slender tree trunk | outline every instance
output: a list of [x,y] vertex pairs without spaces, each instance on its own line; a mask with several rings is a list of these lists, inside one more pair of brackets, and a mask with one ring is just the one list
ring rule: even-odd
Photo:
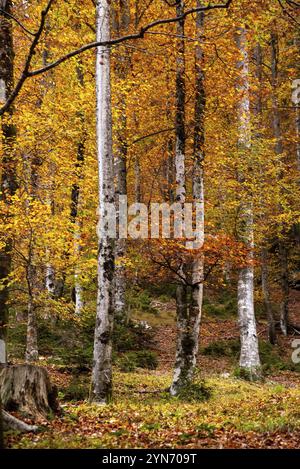
[[30,294],[28,299],[27,316],[27,326],[26,343],[26,347],[25,358],[27,362],[37,361],[39,356],[38,351],[37,323],[36,319],[35,306],[34,299],[32,294]]
[[289,288],[288,265],[288,259],[287,250],[283,240],[279,240],[279,255],[281,275],[281,279],[282,299],[280,307],[280,325],[282,333],[286,336],[288,335],[289,315]]
[[[278,38],[277,34],[273,32],[271,35],[271,46],[272,68],[272,85],[273,89],[272,100],[272,120],[274,136],[276,140],[275,147],[275,151],[276,155],[283,155],[283,148],[281,128],[281,120],[278,102],[277,90],[278,82]],[[287,335],[288,331],[289,306],[288,259],[288,255],[284,237],[285,233],[282,229],[278,241],[279,250],[278,250],[280,266],[281,276],[282,298],[280,310],[280,323],[281,329],[284,335]],[[280,203],[279,208],[280,212],[284,211]]]
[[269,286],[268,258],[268,253],[266,248],[262,248],[261,253],[261,274],[262,288],[263,300],[267,316],[268,324],[268,339],[271,344],[274,345],[276,344],[276,335],[275,322],[271,303],[270,299]]
[[[81,239],[82,223],[78,216],[79,206],[80,208],[81,188],[80,186],[82,182],[83,174],[82,174],[84,162],[85,144],[84,115],[80,110],[79,115],[82,127],[82,133],[77,147],[76,170],[76,182],[72,185],[71,198],[71,210],[70,217],[74,227],[74,251],[79,261],[82,249],[81,246]],[[84,307],[83,290],[81,283],[81,272],[77,261],[74,273],[74,293],[75,315],[80,316]],[[84,87],[83,75],[80,67],[77,67],[77,75],[80,86]]]
[[[182,266],[181,273],[183,277],[188,269],[190,271],[191,281],[190,299],[187,284],[184,280],[179,283],[176,296],[177,304],[177,343],[175,365],[173,380],[170,390],[171,395],[177,395],[181,389],[192,382],[197,359],[203,292],[203,282],[204,258],[197,252],[191,266]],[[202,67],[203,54],[200,44],[195,49],[195,83],[196,89],[195,110],[194,148],[193,183],[193,201],[201,206],[202,223],[200,228],[199,239],[193,242],[193,248],[198,250],[202,247],[204,240],[204,185],[203,174],[204,144],[204,111],[205,107],[204,78]],[[176,171],[176,201],[184,205],[186,196],[185,180],[185,68],[184,23],[179,21],[178,26],[179,45],[178,50],[176,88],[177,92],[176,141],[175,165]],[[197,30],[200,42],[203,32],[203,13],[198,13],[196,21]],[[177,2],[177,16],[182,15],[184,6],[183,2]]]
[[[15,194],[17,188],[15,154],[15,146],[16,130],[12,120],[13,116],[13,108],[11,107],[7,114],[3,116],[1,121],[2,135],[2,149],[3,153],[2,160],[2,166],[0,186],[0,198],[9,206],[11,197]],[[12,25],[10,20],[1,15],[0,18],[0,92],[1,100],[5,101],[10,94],[13,88],[13,67],[14,53],[13,48]],[[11,240],[7,239],[5,247],[1,248],[0,253],[0,280],[2,287],[0,290],[0,363],[6,363],[7,359],[7,348],[6,344],[7,340],[8,304],[8,294],[7,280],[10,273],[12,260],[11,255]],[[7,14],[11,14],[11,10],[12,4],[11,0],[0,0],[0,6]]]
[[[127,92],[124,88],[130,64],[130,56],[121,53],[117,60],[116,67],[116,74],[119,86],[118,105],[120,112],[120,117],[117,122],[116,148],[115,159],[116,193],[117,215],[117,220],[119,221],[120,206],[119,197],[127,196],[127,170],[126,166],[127,158],[127,138],[126,134],[127,126]],[[115,271],[115,317],[121,322],[126,322],[126,300],[125,296],[126,288],[126,284],[124,263],[123,259],[126,253],[126,240],[119,237],[116,242],[115,253],[116,260]],[[130,22],[130,5],[128,0],[120,0],[119,13],[119,17],[114,23],[114,28],[117,35],[128,33]]]
[[[240,357],[240,368],[247,378],[251,380],[258,379],[260,376],[261,365],[259,356],[258,341],[254,308],[254,269],[252,265],[240,268],[238,279],[238,312],[240,331],[241,350]],[[236,42],[241,58],[237,65],[237,69],[239,73],[238,90],[240,94],[237,111],[239,131],[239,139],[238,146],[241,153],[241,157],[247,158],[247,155],[250,150],[251,129],[250,124],[249,74],[249,61],[246,43],[247,41],[247,34],[245,28],[238,28],[236,36]],[[238,232],[239,238],[249,249],[249,263],[252,259],[253,241],[253,222],[252,203],[247,200],[242,200],[240,206],[240,214]],[[243,183],[244,178],[243,174],[239,174],[240,183]]]
[[300,96],[298,104],[296,104],[295,114],[295,118],[296,136],[297,139],[296,146],[297,166],[300,173]]
[[[186,195],[185,166],[185,142],[186,138],[185,133],[185,52],[184,29],[184,21],[180,20],[177,24],[177,34],[178,38],[177,43],[176,70],[176,111],[175,134],[175,163],[176,185],[176,201],[184,206]],[[188,290],[186,282],[181,278],[177,287],[176,296],[177,320],[177,340],[175,364],[173,380],[170,390],[171,395],[177,395],[180,389],[184,386],[192,379],[190,366],[188,362],[191,357],[191,344],[187,336],[188,314]],[[184,2],[181,0],[177,0],[176,7],[176,12],[177,16],[181,16],[184,11]],[[181,267],[181,276],[184,277],[184,266]]]
[[[270,299],[269,279],[268,258],[268,250],[264,245],[261,250],[261,271],[262,293],[268,324],[268,340],[273,346],[276,342],[276,332],[274,316]],[[257,89],[255,96],[255,103],[254,110],[257,121],[256,126],[255,138],[258,142],[263,137],[261,131],[263,124],[262,107],[263,109],[262,96],[262,68],[263,58],[261,45],[258,43],[255,48],[254,53],[256,67]],[[260,173],[262,176],[263,171],[261,167]],[[261,223],[263,224],[265,220],[261,219]]]
[[[204,124],[206,97],[205,98],[203,63],[203,51],[201,46],[201,42],[204,31],[204,12],[199,12],[196,17],[196,27],[198,42],[195,48],[195,87],[196,91],[195,102],[195,107],[194,148],[193,181],[193,198],[194,206],[198,203],[198,210],[200,210],[201,220],[198,233],[199,239],[194,242],[194,249],[198,250],[202,248],[204,241],[204,215],[205,211],[204,202],[204,168],[203,170],[205,134]],[[195,367],[198,350],[200,324],[202,311],[203,291],[204,265],[204,255],[198,252],[195,256],[195,259],[192,264],[192,286],[190,310],[190,321],[192,325],[191,329],[193,334],[195,347],[194,352],[194,357]],[[202,1],[198,0],[197,4],[198,8],[202,5]]]
[[[47,245],[46,250],[46,254],[48,261],[45,266],[45,284],[44,286],[48,293],[50,298],[58,297],[60,288],[59,283],[56,278],[56,272],[51,260],[51,249]],[[49,163],[48,176],[48,188],[46,198],[46,203],[50,206],[51,216],[54,216],[55,212],[54,189],[54,181],[56,170],[54,163],[50,161]],[[44,89],[40,100],[37,106],[42,108],[43,100],[47,93],[53,86],[49,80],[49,76],[47,74],[42,81]],[[49,48],[46,43],[42,56],[43,66],[47,66],[49,59]],[[47,311],[45,317],[55,322],[57,318],[53,316],[51,312]],[[50,31],[51,27],[48,20],[45,27],[46,38]],[[35,166],[37,167],[42,164],[42,163],[38,155],[35,159]]]
[[[98,288],[97,309],[94,342],[94,354],[92,378],[91,401],[104,404],[111,398],[112,390],[112,337],[114,313],[114,241],[109,234],[104,220],[106,204],[114,202],[114,188],[112,142],[111,95],[110,70],[110,49],[106,46],[97,48],[96,67],[97,130],[97,146],[99,177],[99,217],[98,232],[99,242],[98,265]],[[106,0],[97,0],[96,17],[97,41],[107,41],[110,37],[110,2]]]
[[[164,200],[173,203],[174,201],[174,182],[175,178],[174,169],[174,142],[171,134],[167,139],[166,148],[166,157],[163,166],[164,188],[163,192]],[[171,79],[169,71],[170,68],[169,59],[167,56],[166,61],[167,74],[166,79],[167,96],[166,111],[166,115],[168,124],[170,125],[172,121],[172,97],[173,91],[170,87],[170,83]]]
[[4,445],[3,428],[3,417],[2,408],[2,404],[1,395],[0,398],[0,450],[4,449]]
[[[294,100],[293,98],[293,103],[295,106],[295,116],[296,140],[296,150],[297,166],[300,173],[300,80],[300,71],[299,60],[298,61],[298,83],[296,91],[295,89],[296,95]],[[296,49],[298,60],[300,55],[300,36],[298,35],[299,36],[295,38],[294,43],[296,47]]]
[[39,355],[38,352],[38,335],[37,331],[36,308],[36,303],[35,299],[36,293],[36,267],[34,264],[34,235],[31,231],[30,237],[28,255],[28,261],[26,269],[26,275],[28,295],[27,312],[27,321],[26,344],[25,359],[29,362],[37,360]]

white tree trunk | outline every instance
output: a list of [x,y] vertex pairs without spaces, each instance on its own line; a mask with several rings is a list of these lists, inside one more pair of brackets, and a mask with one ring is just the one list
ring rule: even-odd
[[[29,294],[27,310],[27,326],[26,343],[26,347],[25,358],[27,362],[37,361],[39,356],[38,349],[37,321],[35,307],[33,294],[30,292]],[[31,267],[28,268],[31,269]]]
[[[111,396],[112,390],[112,336],[114,312],[114,241],[109,235],[104,222],[105,210],[105,203],[114,203],[114,188],[112,142],[111,101],[110,66],[110,47],[102,46],[97,49],[96,66],[97,131],[97,148],[99,179],[99,218],[98,231],[99,243],[98,266],[98,291],[96,321],[94,341],[94,354],[92,378],[91,401],[103,404],[107,403]],[[110,39],[110,2],[106,0],[97,0],[96,16],[97,41],[106,41]]]
[[[84,307],[83,290],[80,277],[81,277],[81,272],[78,263],[75,267],[74,277],[75,309],[75,315],[80,316],[82,313]],[[76,231],[74,235],[74,245],[75,253],[77,254],[77,258],[79,258],[81,251],[80,239],[81,237],[81,228],[80,224],[76,219]]]
[[[188,385],[192,382],[197,359],[203,294],[204,258],[197,252],[191,266],[182,266],[181,275],[183,276],[189,271],[191,290],[191,299],[188,303],[188,285],[182,281],[177,288],[177,343],[175,365],[173,380],[170,390],[171,395],[177,395],[183,387]],[[196,86],[195,109],[194,150],[193,181],[193,200],[201,209],[201,223],[199,228],[198,239],[193,242],[193,248],[198,250],[202,247],[204,240],[204,187],[203,170],[204,120],[205,97],[204,92],[204,75],[202,69],[202,50],[200,44],[196,46],[195,55],[196,65],[195,70]],[[184,50],[184,39],[179,43],[177,62],[177,104],[175,165],[176,175],[176,201],[184,204],[186,195],[185,182],[185,127],[184,123],[185,93],[184,75],[185,71]],[[196,22],[197,30],[200,39],[203,32],[203,13],[198,13]],[[178,23],[178,36],[184,37],[184,24]],[[184,7],[182,2],[177,8],[177,15],[181,15]],[[197,1],[198,7],[201,1]]]
[[[295,118],[296,138],[296,148],[297,166],[300,173],[300,71],[299,62],[298,64],[298,73],[296,87],[293,91],[293,96],[292,100],[294,105],[295,105]],[[299,36],[295,38],[294,43],[296,47],[296,53],[299,57],[300,49],[300,38]]]
[[[131,56],[121,51],[117,59],[115,66],[115,74],[118,82],[117,105],[120,111],[120,116],[116,123],[117,130],[116,135],[115,169],[116,189],[116,195],[117,217],[119,222],[120,205],[118,197],[127,195],[127,114],[127,91],[125,87],[126,81],[130,67]],[[115,265],[115,317],[121,322],[126,322],[126,283],[124,263],[124,257],[126,253],[126,239],[118,238],[116,242],[115,251],[116,264]],[[117,36],[127,34],[130,26],[130,4],[129,0],[122,0],[119,5],[119,14],[117,13],[118,7],[114,12],[115,21],[114,22],[114,31]]]
[[[240,331],[241,348],[240,359],[240,368],[250,380],[260,378],[261,363],[260,363],[254,306],[254,267],[250,265],[240,269],[238,280],[238,312]],[[251,143],[250,109],[249,88],[249,59],[247,49],[247,34],[245,28],[238,28],[236,36],[236,43],[241,57],[237,64],[239,75],[238,90],[240,94],[237,111],[239,131],[239,147],[241,154],[245,153],[246,157],[250,149]],[[247,200],[243,200],[240,205],[239,234],[240,241],[244,242],[251,252],[254,246],[253,231],[253,219],[252,206],[251,202]],[[243,182],[243,174],[239,174],[239,178],[241,183]],[[251,261],[252,254],[250,252],[249,257],[249,261]]]

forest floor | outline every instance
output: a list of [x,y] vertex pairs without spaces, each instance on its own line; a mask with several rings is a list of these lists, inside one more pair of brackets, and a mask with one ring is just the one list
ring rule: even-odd
[[[154,305],[159,314],[153,317],[154,339],[153,348],[158,354],[158,368],[154,370],[137,369],[133,372],[120,372],[116,366],[114,377],[114,401],[106,406],[90,405],[86,399],[69,400],[63,391],[75,379],[69,368],[45,362],[53,382],[58,386],[62,413],[49,421],[41,422],[41,430],[38,434],[17,435],[12,433],[6,436],[8,447],[19,448],[298,448],[300,439],[300,400],[299,369],[293,365],[291,358],[293,350],[291,343],[297,336],[279,337],[279,343],[271,350],[266,344],[266,322],[259,319],[258,332],[261,340],[265,377],[263,382],[251,383],[238,378],[235,374],[238,356],[238,327],[234,318],[215,318],[204,316],[201,331],[200,353],[198,367],[202,374],[196,379],[199,384],[209,391],[210,397],[204,400],[171,398],[166,391],[171,381],[175,347],[174,303],[156,300]],[[300,292],[294,292],[291,301],[292,317],[295,323],[300,323]],[[80,376],[81,384],[88,391],[90,375],[87,371]],[[147,315],[147,319],[151,324],[151,315]]]

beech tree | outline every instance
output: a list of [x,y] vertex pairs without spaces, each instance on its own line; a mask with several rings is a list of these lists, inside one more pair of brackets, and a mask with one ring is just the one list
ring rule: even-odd
[[[171,395],[177,395],[183,387],[187,386],[192,381],[197,359],[203,290],[204,264],[203,255],[199,255],[199,249],[203,246],[204,238],[204,184],[203,171],[204,149],[204,121],[205,99],[203,65],[203,52],[201,46],[204,16],[203,12],[198,12],[196,18],[196,30],[198,43],[195,48],[195,84],[194,147],[192,179],[192,197],[195,204],[199,204],[201,220],[197,241],[192,242],[192,249],[195,249],[195,256],[191,265],[187,267],[183,264],[180,268],[180,278],[176,293],[177,309],[177,343],[175,364],[173,380],[170,390]],[[185,145],[186,141],[185,126],[185,57],[184,22],[178,21],[177,34],[179,38],[177,53],[176,96],[176,125],[175,129],[176,135],[175,149],[176,201],[183,205],[186,199],[186,192]],[[184,3],[180,1],[176,3],[177,15],[181,16],[184,10]],[[197,6],[201,7],[201,2],[197,2]]]
[[[249,250],[248,261],[250,264],[240,269],[238,280],[238,312],[240,331],[241,348],[240,359],[240,368],[248,374],[250,379],[257,379],[260,375],[260,363],[254,306],[254,268],[251,264],[253,247],[253,215],[251,202],[247,200],[240,201],[238,234],[241,241],[245,243]],[[238,124],[238,139],[239,153],[241,158],[248,158],[251,146],[251,128],[250,124],[251,120],[250,108],[249,85],[249,60],[247,48],[247,32],[244,26],[237,28],[236,37],[236,44],[240,57],[237,63],[239,100],[237,112]],[[239,173],[239,182],[243,184],[243,174]]]
[[[13,121],[13,107],[10,107],[8,114],[2,118],[1,124],[2,130],[2,148],[3,148],[0,197],[8,207],[11,203],[11,199],[14,195],[17,188],[15,146],[16,130]],[[11,20],[5,16],[0,16],[0,93],[1,101],[5,102],[12,91],[14,84],[14,74],[13,61],[14,55],[13,46],[12,27]],[[0,249],[0,363],[6,363],[7,355],[7,348],[6,344],[8,315],[8,291],[9,275],[11,271],[11,261],[12,263],[11,251],[12,247],[10,239],[6,239],[5,246]],[[3,11],[9,15],[11,14],[12,4],[11,0],[1,0],[0,7]]]
[[[115,66],[115,72],[118,80],[119,90],[117,104],[118,102],[119,118],[117,124],[116,140],[115,163],[116,187],[115,196],[116,194],[116,202],[118,209],[118,213],[121,208],[119,197],[127,196],[127,115],[127,102],[126,79],[128,75],[130,63],[130,54],[126,55],[122,50],[118,55]],[[123,322],[126,320],[126,302],[125,295],[126,285],[124,263],[124,257],[126,253],[126,240],[121,237],[119,232],[119,237],[116,242],[115,250],[116,260],[115,285],[115,312],[116,318]],[[131,19],[130,10],[130,2],[126,0],[119,1],[119,9],[115,8],[114,15],[114,29],[117,35],[128,33]]]
[[[93,371],[92,379],[91,400],[101,404],[105,403],[111,398],[112,388],[112,334],[114,315],[114,272],[115,266],[114,239],[110,237],[105,221],[107,205],[114,203],[114,179],[112,145],[112,126],[110,68],[110,46],[102,46],[97,48],[96,70],[97,128],[97,152],[99,176],[99,213],[98,236],[99,241],[98,262],[98,282],[96,324],[95,329],[94,348]],[[96,10],[96,20],[97,42],[108,42],[110,38],[110,25],[111,15],[110,2],[106,0],[98,0]]]

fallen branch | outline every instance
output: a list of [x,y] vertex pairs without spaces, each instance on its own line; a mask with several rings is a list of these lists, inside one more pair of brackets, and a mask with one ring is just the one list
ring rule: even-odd
[[4,430],[14,430],[25,433],[26,432],[35,432],[38,430],[38,426],[34,425],[29,425],[13,416],[7,412],[3,410],[2,413]]

